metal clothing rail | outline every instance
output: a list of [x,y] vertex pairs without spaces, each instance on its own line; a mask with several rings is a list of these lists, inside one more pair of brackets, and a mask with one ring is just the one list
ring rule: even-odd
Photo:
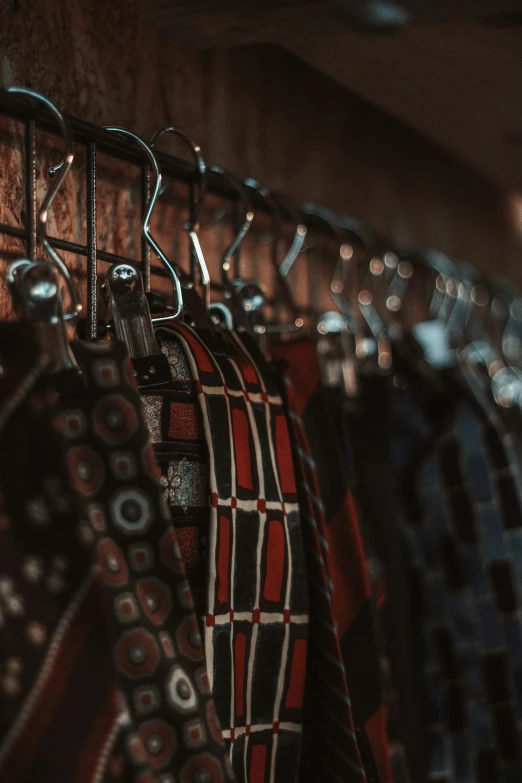
[[[97,247],[97,228],[96,221],[97,199],[96,167],[98,152],[126,162],[141,169],[141,198],[143,210],[147,201],[149,186],[149,165],[137,146],[123,137],[92,124],[70,116],[65,116],[72,132],[74,143],[85,148],[86,201],[87,211],[87,244],[71,242],[54,237],[47,237],[53,248],[86,257],[87,301],[87,338],[95,339],[97,331],[97,268],[98,260],[110,263],[129,263],[137,267],[145,274],[153,274],[165,277],[169,274],[162,268],[155,266],[151,268],[149,257],[150,251],[146,241],[142,239],[140,260],[104,251]],[[24,228],[0,223],[0,235],[15,237],[25,241],[29,260],[34,260],[37,243],[36,162],[36,128],[61,138],[59,126],[46,110],[38,103],[0,89],[0,117],[8,117],[22,123],[24,127],[25,190],[26,224]],[[155,150],[155,154],[162,173],[167,178],[190,185],[196,183],[196,168],[183,160]],[[225,178],[208,169],[208,192],[238,202],[238,192],[231,187]],[[251,195],[258,211],[268,212],[267,203],[253,191]],[[316,231],[328,233],[321,221],[315,221],[312,215],[305,215],[305,222],[312,224]]]

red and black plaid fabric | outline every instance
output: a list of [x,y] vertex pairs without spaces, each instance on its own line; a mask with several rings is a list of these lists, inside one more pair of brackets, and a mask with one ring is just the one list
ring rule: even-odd
[[[0,472],[4,509],[2,535],[15,560],[0,559],[1,589],[8,615],[0,632],[1,671],[9,672],[8,689],[18,702],[5,726],[0,748],[0,779],[8,781],[134,781],[141,783],[191,783],[195,780],[222,781],[232,778],[210,692],[202,640],[174,528],[168,516],[145,426],[140,417],[139,398],[127,366],[125,350],[119,343],[102,346],[77,346],[75,351],[88,387],[58,398],[51,378],[21,397],[17,412],[6,417],[3,434],[8,434],[12,467],[3,459]],[[37,447],[30,452],[28,437],[37,434]],[[7,399],[3,410],[13,410],[13,399]],[[94,551],[96,566],[94,572],[88,567]],[[13,491],[20,480],[24,484],[22,493]]]
[[[308,630],[308,592],[292,453],[285,410],[271,373],[258,355],[254,358],[235,335],[226,332],[204,333],[179,324],[174,330],[161,330],[158,334],[172,371],[173,385],[148,392],[142,399],[155,442],[173,518],[180,524],[196,593],[201,585],[201,567],[206,575],[204,616],[205,642],[212,691],[237,780],[259,783],[297,781],[301,747],[302,713]],[[200,448],[203,434],[205,453]],[[194,414],[197,403],[199,423]]]
[[[323,634],[316,647],[318,657],[322,655],[323,664],[320,668],[324,678],[333,683],[335,669],[345,675],[354,725],[341,718],[341,696],[337,700],[337,712],[323,719],[323,732],[330,740],[331,751],[328,759],[341,765],[345,754],[353,762],[361,759],[367,779],[388,783],[391,779],[386,723],[386,712],[383,702],[378,651],[375,635],[369,573],[352,494],[342,467],[336,441],[340,435],[332,430],[321,390],[321,374],[314,345],[306,339],[272,346],[273,357],[280,363],[285,378],[288,401],[303,481],[302,506],[308,509],[307,517],[317,529],[321,550],[317,553],[317,545],[310,536],[311,550],[319,563],[319,556],[324,556],[330,580],[329,589],[315,592],[311,586],[319,626],[321,616],[333,616],[335,631],[328,638]],[[322,687],[317,670],[310,668],[307,677],[307,689],[315,679],[318,688]],[[339,723],[343,724],[346,732],[354,732],[351,742],[339,733]],[[339,779],[339,770],[337,779],[322,772],[321,780]],[[345,769],[346,780],[354,778],[354,773]],[[310,649],[313,644],[313,625],[310,632]],[[323,597],[323,606],[318,606],[319,596]],[[342,678],[337,674],[340,692]]]

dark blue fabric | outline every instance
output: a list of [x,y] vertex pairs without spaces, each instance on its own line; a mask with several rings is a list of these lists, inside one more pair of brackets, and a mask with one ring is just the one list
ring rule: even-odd
[[420,586],[420,621],[418,625],[418,644],[422,662],[430,728],[428,779],[440,783],[509,783],[522,780],[521,726],[522,714],[522,529],[520,522],[522,479],[511,436],[504,432],[500,421],[463,394],[448,403],[447,415],[432,417],[418,393],[398,391],[395,397],[394,463],[400,494],[403,533],[407,542],[411,567]]

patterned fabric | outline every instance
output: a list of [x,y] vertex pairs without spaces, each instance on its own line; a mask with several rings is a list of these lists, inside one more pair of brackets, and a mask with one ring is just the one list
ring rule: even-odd
[[404,393],[397,401],[397,439],[396,462],[401,468],[405,530],[421,595],[422,611],[420,629],[425,684],[430,712],[429,780],[438,783],[510,783],[522,780],[522,628],[520,616],[522,589],[522,477],[514,450],[512,437],[506,434],[496,416],[492,418],[460,393],[458,403],[447,403],[444,415],[435,417],[417,400]]
[[201,622],[201,631],[204,632],[204,618],[207,612],[207,573],[210,520],[208,455],[201,414],[187,359],[179,341],[167,340],[163,342],[163,350],[168,359],[172,378],[171,384],[141,390],[142,406],[149,431],[173,523],[176,528],[178,541],[195,602],[197,615]]
[[[386,730],[386,712],[383,705],[378,653],[374,630],[369,573],[352,495],[342,468],[342,457],[336,446],[339,436],[331,428],[321,389],[321,373],[315,348],[310,341],[300,341],[272,346],[273,357],[282,363],[302,477],[302,505],[310,531],[308,539],[310,559],[321,557],[326,560],[331,582],[324,591],[317,586],[326,579],[326,571],[315,566],[316,581],[312,584],[310,600],[316,625],[311,627],[310,644],[315,643],[316,661],[308,673],[307,690],[316,701],[311,708],[322,725],[322,733],[330,747],[330,753],[320,755],[320,762],[340,765],[334,771],[320,768],[311,779],[336,780],[335,774],[347,780],[361,778],[361,757],[367,780],[391,781]],[[324,680],[336,685],[336,698],[327,706],[324,701]],[[355,730],[348,710],[341,708],[343,690],[346,700],[346,678]],[[329,636],[325,636],[323,619],[334,616]],[[323,690],[314,695],[309,683],[314,679]],[[359,773],[354,775],[354,764],[359,767]],[[317,552],[317,536],[322,545]],[[317,681],[318,671],[324,675]],[[309,756],[313,765],[313,750]]]
[[[209,687],[202,641],[174,529],[166,510],[146,429],[139,415],[139,399],[127,366],[124,347],[119,344],[100,346],[74,346],[88,389],[63,396],[58,414],[56,392],[47,378],[45,392],[31,395],[26,408],[54,426],[47,428],[61,448],[70,483],[67,492],[62,493],[54,475],[50,484],[45,452],[34,448],[44,480],[29,478],[29,487],[43,490],[39,496],[29,491],[17,502],[9,487],[12,470],[2,473],[7,536],[25,553],[18,540],[25,526],[28,536],[22,540],[30,552],[45,540],[53,554],[66,552],[65,564],[58,556],[50,561],[56,572],[51,588],[56,592],[62,572],[72,572],[70,583],[82,581],[71,600],[51,609],[52,626],[40,623],[33,634],[39,645],[35,682],[29,682],[18,715],[0,748],[1,777],[10,781],[75,780],[132,780],[144,783],[232,780]],[[36,583],[41,562],[27,559],[2,566],[18,569],[18,579],[7,583],[7,594],[13,607],[35,597],[26,582]],[[9,656],[9,644],[22,644],[23,630],[9,622],[1,636],[9,657],[1,656],[13,684],[31,655]],[[87,567],[67,569],[76,531],[96,558],[94,575]],[[67,599],[73,591],[63,577]],[[116,743],[125,736],[125,747]],[[29,452],[25,441],[21,454]],[[37,441],[44,449],[48,441]],[[44,575],[47,563],[42,557]]]
[[72,392],[77,384],[66,374],[50,383],[45,373],[45,363],[36,350],[36,337],[25,324],[1,324],[0,343],[4,373],[0,381],[0,489],[1,493],[0,532],[0,779],[14,783],[29,783],[73,780],[82,783],[95,779],[105,748],[110,746],[118,712],[113,672],[99,600],[89,578],[90,558],[85,546],[78,499],[70,485],[63,457],[63,440],[51,424],[57,412],[58,387],[63,395]]
[[[212,691],[237,780],[261,783],[271,781],[287,783],[297,779],[303,718],[302,711],[308,630],[308,592],[294,471],[287,421],[282,401],[260,356],[254,358],[232,333],[197,333],[181,324],[174,329],[157,332],[172,369],[173,386],[155,390],[143,399],[158,454],[163,454],[162,475],[173,517],[181,522],[189,560],[201,570],[193,569],[194,590],[206,572],[204,618],[205,641]],[[205,454],[201,451],[201,428],[194,414],[195,401],[203,427]]]

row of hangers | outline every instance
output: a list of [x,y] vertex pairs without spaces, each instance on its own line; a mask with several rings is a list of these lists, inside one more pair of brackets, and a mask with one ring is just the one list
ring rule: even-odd
[[[143,238],[165,271],[172,286],[171,298],[151,291],[150,261],[143,264],[141,273],[132,263],[114,263],[98,283],[98,338],[113,334],[127,344],[140,387],[170,381],[170,372],[155,335],[155,327],[183,320],[198,328],[213,332],[217,326],[249,334],[267,354],[269,339],[286,339],[288,335],[310,333],[316,342],[325,380],[330,385],[340,385],[348,397],[358,396],[360,376],[393,374],[395,353],[414,341],[428,367],[443,368],[464,364],[488,375],[494,400],[502,407],[522,406],[522,298],[510,279],[484,277],[468,263],[457,263],[436,250],[421,253],[395,249],[367,227],[350,218],[342,218],[312,203],[298,208],[252,179],[241,180],[218,166],[207,167],[200,148],[181,128],[171,125],[157,131],[148,143],[133,131],[114,125],[104,128],[140,148],[150,167],[150,191],[141,226]],[[38,209],[38,239],[47,258],[33,261],[22,257],[10,265],[7,278],[15,311],[35,325],[52,372],[77,368],[68,340],[71,326],[81,336],[85,334],[81,297],[67,265],[50,243],[47,233],[48,212],[74,161],[74,144],[69,125],[57,107],[41,94],[20,87],[8,91],[45,106],[58,122],[64,143],[63,160],[48,171],[54,181]],[[171,261],[150,232],[151,217],[159,197],[165,189],[155,150],[162,136],[173,134],[189,148],[197,175],[189,191],[188,218],[184,226],[190,248],[190,273]],[[215,293],[198,235],[209,171],[226,179],[228,187],[236,196],[240,215],[235,236],[225,250],[220,267],[219,295]],[[266,315],[267,298],[261,280],[241,277],[237,254],[254,221],[253,198],[262,202],[279,238],[282,221],[294,225],[293,239],[281,260],[278,241],[272,241],[272,261],[278,282],[270,320]],[[288,276],[298,261],[308,256],[310,268],[318,262],[313,257],[316,229],[327,235],[337,247],[329,289],[335,309],[304,315],[299,312]],[[69,306],[64,310],[60,276],[68,293]]]

